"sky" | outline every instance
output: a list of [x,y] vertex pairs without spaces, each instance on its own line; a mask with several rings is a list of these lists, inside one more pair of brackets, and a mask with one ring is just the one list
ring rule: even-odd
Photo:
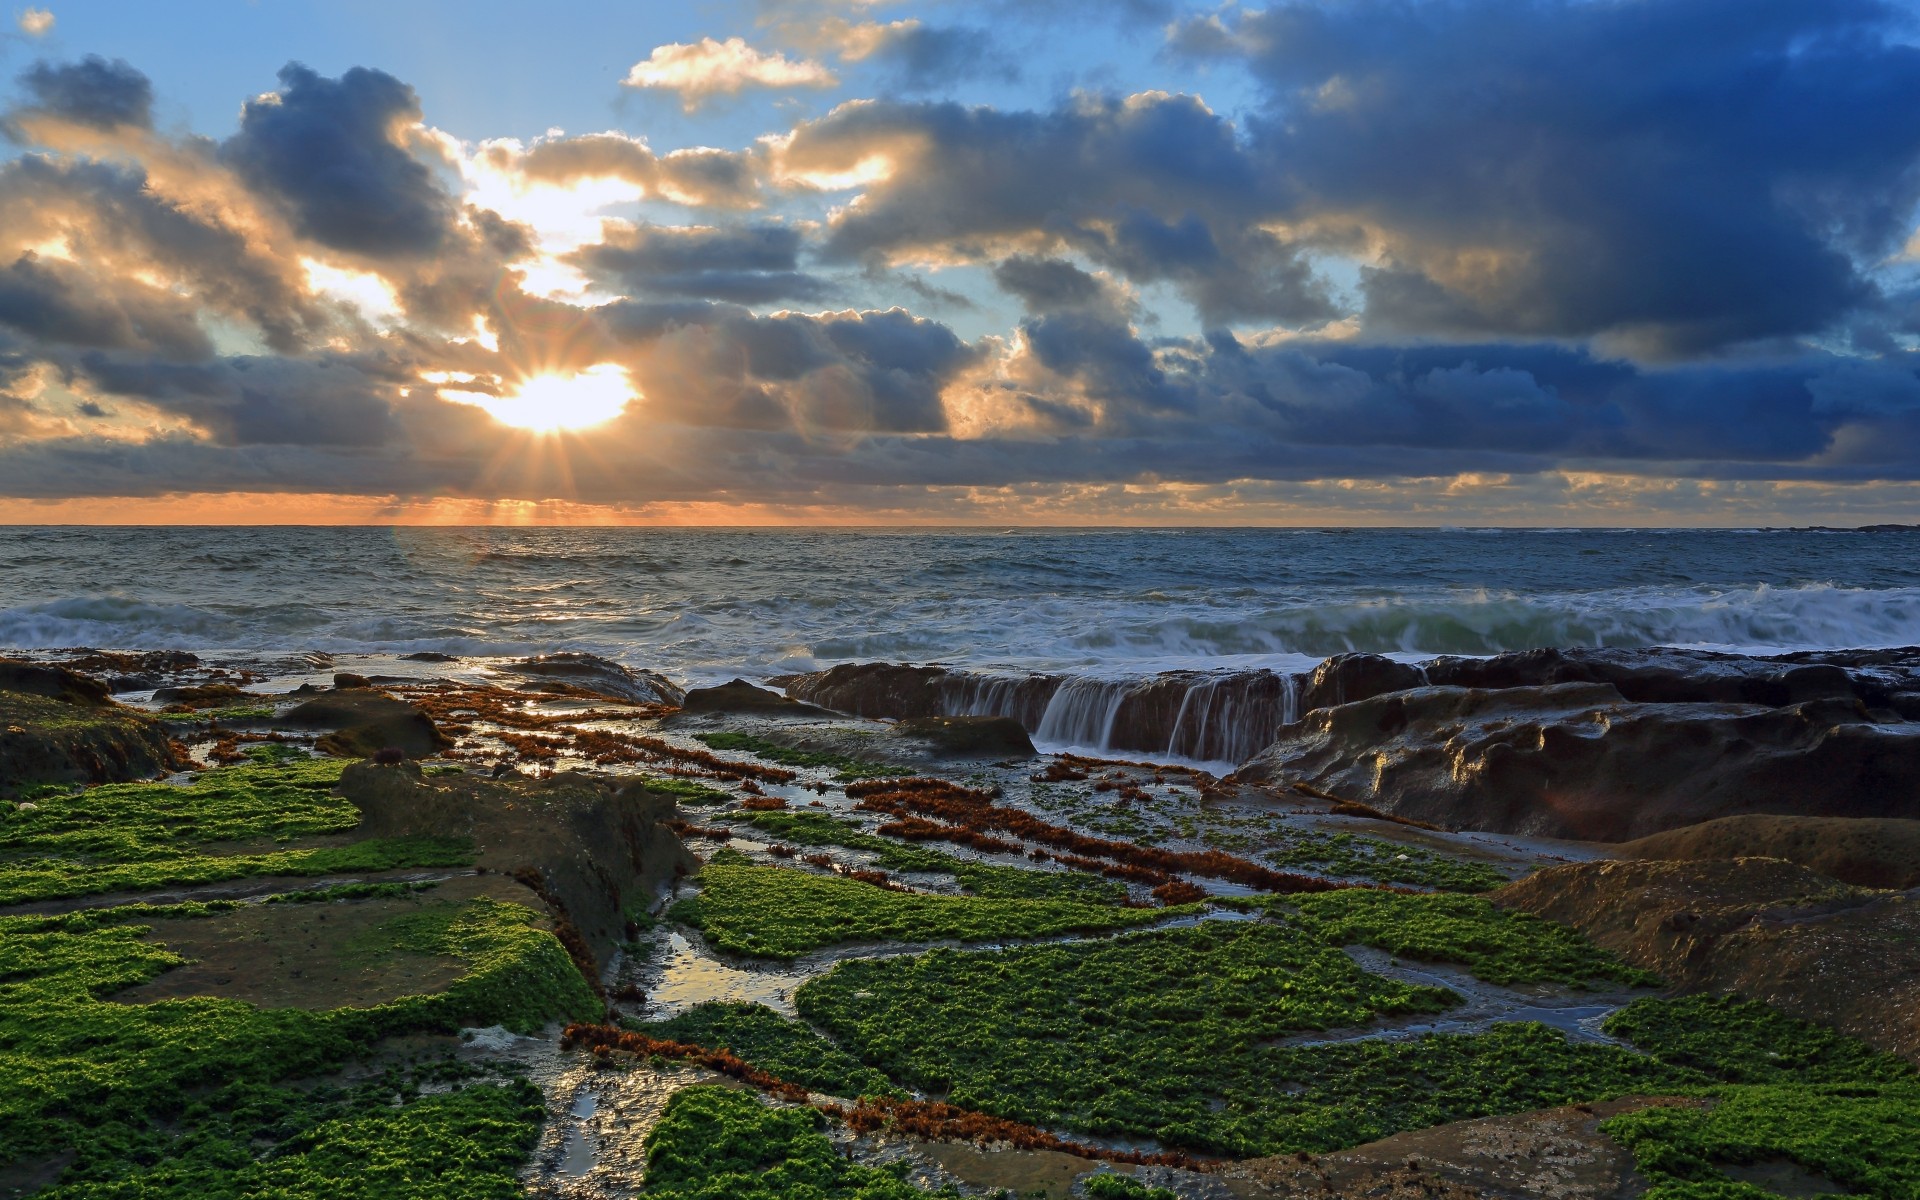
[[1259,6],[1146,0],[760,0],[682,5],[416,0],[183,0],[167,4],[52,0],[0,11],[0,522],[890,524],[1837,525],[1920,521],[1920,30],[1911,5],[1845,0],[1296,0]]

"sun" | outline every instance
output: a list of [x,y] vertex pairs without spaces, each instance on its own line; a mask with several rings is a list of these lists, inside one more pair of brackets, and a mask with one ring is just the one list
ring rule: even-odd
[[616,418],[636,395],[624,368],[606,362],[572,374],[549,373],[528,377],[513,390],[499,396],[467,391],[442,390],[443,397],[480,407],[503,424],[535,432],[552,433],[584,429]]

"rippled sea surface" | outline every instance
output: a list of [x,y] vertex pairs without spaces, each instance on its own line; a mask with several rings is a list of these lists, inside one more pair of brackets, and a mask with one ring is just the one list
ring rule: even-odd
[[1686,645],[1757,651],[1920,644],[1920,532],[1731,531],[1057,530],[751,530],[0,527],[0,648],[94,647],[501,654],[578,648],[696,681],[878,659],[1126,675],[1181,667],[1270,666],[1297,669],[1328,654],[1357,649],[1412,657],[1488,653],[1546,645]]

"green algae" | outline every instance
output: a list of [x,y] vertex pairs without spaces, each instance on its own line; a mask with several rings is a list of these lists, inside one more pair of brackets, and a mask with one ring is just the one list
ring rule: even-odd
[[930,1193],[901,1179],[902,1168],[884,1169],[855,1164],[837,1152],[821,1129],[823,1117],[810,1108],[772,1107],[750,1092],[704,1084],[675,1092],[658,1126],[647,1136],[647,1196],[664,1200],[922,1200],[931,1195],[958,1196],[952,1190]]
[[830,945],[859,942],[985,941],[1111,930],[1198,911],[1198,906],[1170,909],[1133,909],[1072,899],[962,897],[898,893],[862,882],[787,868],[752,865],[744,856],[722,850],[701,871],[702,893],[673,905],[666,916],[700,930],[717,949],[750,956],[790,958]]
[[822,1093],[849,1099],[864,1096],[899,1096],[904,1094],[882,1074],[863,1064],[798,1021],[784,1017],[763,1005],[733,1002],[709,1002],[661,1022],[628,1022],[629,1027],[653,1037],[693,1044],[710,1049],[725,1049],[763,1071]]
[[747,752],[787,767],[835,770],[842,779],[881,777],[904,774],[901,768],[835,752],[802,750],[786,746],[757,735],[737,732],[697,733],[695,739],[715,750]]
[[223,906],[189,905],[90,910],[66,916],[0,918],[0,1165],[74,1146],[131,1144],[180,1117],[206,1089],[236,1084],[261,1084],[323,1072],[365,1052],[380,1038],[413,1031],[451,1031],[463,1023],[502,1024],[525,1033],[555,1018],[588,1019],[599,1014],[600,1005],[555,938],[536,927],[536,915],[521,906],[480,898],[466,902],[429,932],[418,928],[408,946],[457,957],[467,964],[466,973],[444,992],[407,998],[371,1008],[322,1011],[263,1009],[241,1001],[217,998],[171,999],[143,1005],[116,1004],[105,998],[184,961],[170,951],[142,940],[143,920],[212,915]]
[[1522,912],[1502,910],[1479,896],[1443,894],[1406,894],[1367,889],[1346,890],[1257,901],[1272,910],[1292,910],[1291,919],[1327,945],[1366,945],[1419,961],[1459,963],[1478,979],[1498,985],[1548,982],[1583,988],[1599,981],[1632,986],[1656,986],[1660,977],[1628,965],[1571,929]]

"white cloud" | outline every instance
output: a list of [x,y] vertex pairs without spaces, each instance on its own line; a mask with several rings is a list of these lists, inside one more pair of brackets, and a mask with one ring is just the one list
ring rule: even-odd
[[673,43],[655,47],[648,59],[634,65],[622,83],[640,89],[657,88],[678,92],[687,111],[692,111],[715,95],[736,95],[749,86],[776,88],[837,86],[839,79],[824,65],[810,60],[792,60],[780,53],[764,53],[748,46],[742,38],[732,37],[722,42],[709,37],[693,44]]
[[29,36],[38,37],[50,31],[55,23],[55,16],[50,10],[28,7],[19,14],[17,21],[19,29]]

